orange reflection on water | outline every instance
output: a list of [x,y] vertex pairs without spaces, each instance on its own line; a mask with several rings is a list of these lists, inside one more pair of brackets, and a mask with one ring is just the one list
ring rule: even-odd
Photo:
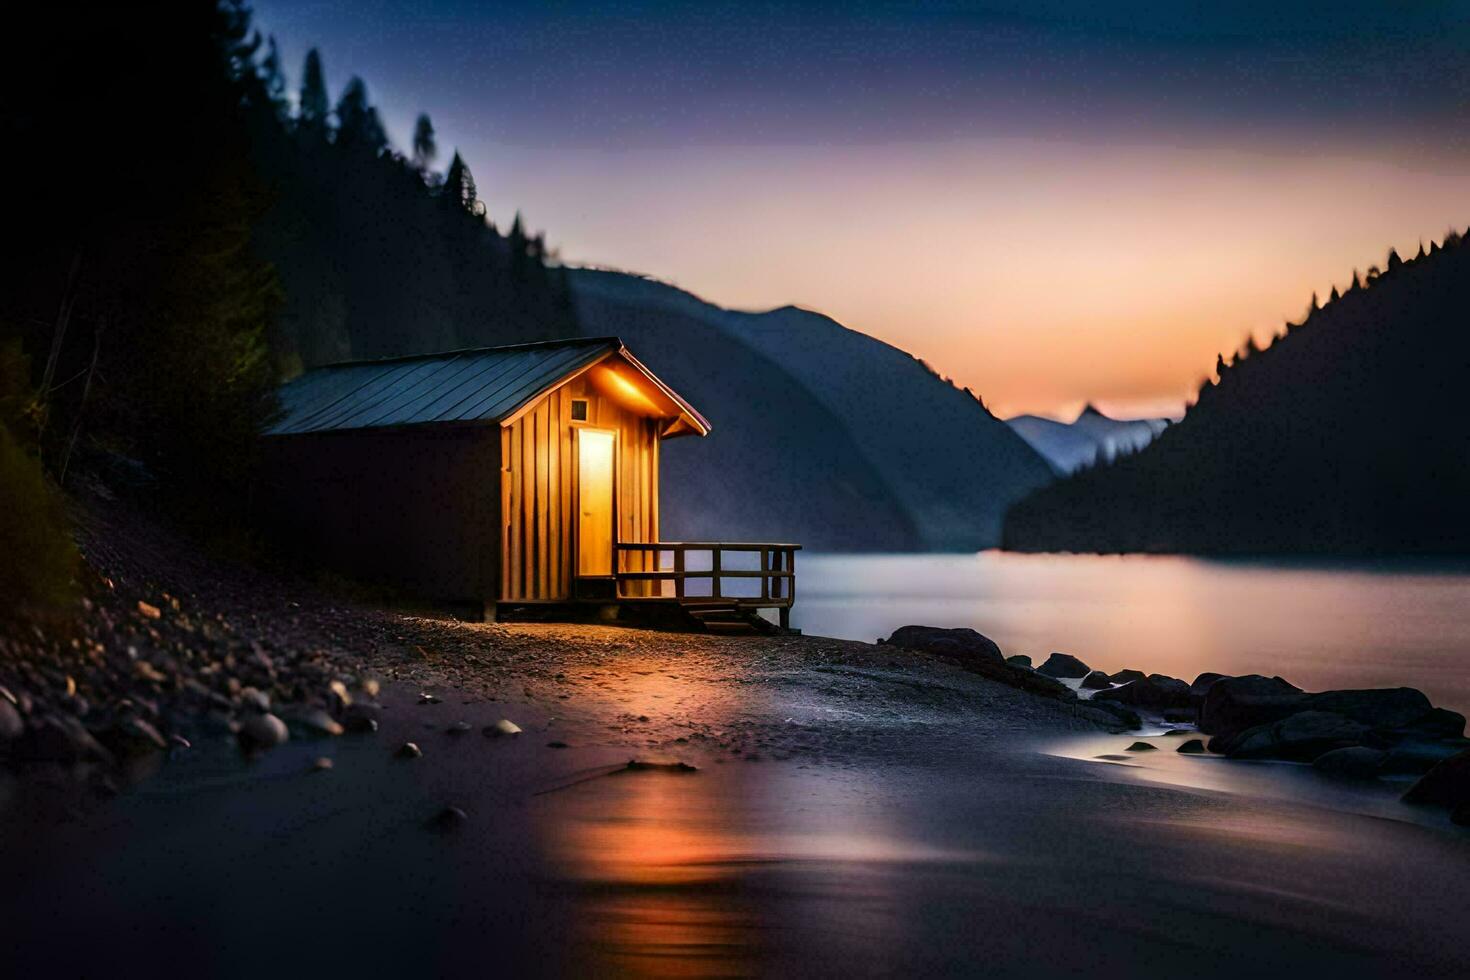
[[597,780],[597,806],[567,818],[552,842],[564,876],[588,893],[584,913],[578,917],[584,940],[601,973],[609,968],[642,975],[671,976],[731,975],[753,971],[763,927],[744,891],[744,874],[764,861],[753,839],[729,823],[730,811],[697,792],[696,776],[658,773],[628,773]]

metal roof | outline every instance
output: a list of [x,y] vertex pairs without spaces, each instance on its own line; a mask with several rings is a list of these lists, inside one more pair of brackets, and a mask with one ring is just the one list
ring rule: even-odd
[[329,365],[311,369],[280,388],[281,418],[266,430],[267,436],[447,423],[498,422],[583,369],[624,349],[618,338],[587,338]]

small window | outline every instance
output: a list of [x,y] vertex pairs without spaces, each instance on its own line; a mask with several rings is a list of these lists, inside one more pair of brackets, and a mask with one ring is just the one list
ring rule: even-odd
[[574,421],[588,421],[588,401],[585,399],[572,399],[571,404],[571,419]]

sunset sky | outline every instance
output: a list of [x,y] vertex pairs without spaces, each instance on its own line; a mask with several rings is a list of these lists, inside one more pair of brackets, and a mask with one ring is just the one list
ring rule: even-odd
[[919,355],[1005,415],[1031,411],[1068,416],[1089,399],[1118,414],[1177,412],[1222,351],[1268,333],[1396,246],[1405,255],[1470,216],[1470,3],[1187,3],[1009,2],[817,5],[349,3],[262,0],[257,23],[278,38],[293,90],[308,46],[321,48],[333,99],[352,74],[363,76],[399,147],[422,109],[433,117],[444,157],[459,147],[494,218],[504,228],[518,208],[567,260],[655,274],[722,305],[755,310],[795,302]]

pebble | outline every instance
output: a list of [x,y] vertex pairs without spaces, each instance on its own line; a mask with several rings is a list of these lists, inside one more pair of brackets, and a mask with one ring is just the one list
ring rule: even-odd
[[1206,750],[1204,742],[1200,739],[1196,738],[1187,741],[1180,745],[1176,751],[1180,753],[1191,754],[1203,754]]
[[1156,746],[1146,742],[1136,741],[1128,747],[1127,751],[1133,752],[1150,751],[1156,750]]
[[447,734],[454,735],[460,735],[468,733],[472,730],[472,726],[465,721],[459,721],[450,726],[446,730]]
[[325,710],[318,708],[307,708],[293,713],[290,719],[292,723],[305,730],[310,734],[318,735],[335,736],[343,734],[345,730],[343,726],[329,715]]
[[398,757],[410,759],[420,758],[423,754],[419,746],[413,742],[405,742],[396,753]]
[[258,712],[265,713],[271,711],[271,701],[268,694],[253,687],[246,687],[240,693],[240,700],[243,706]]
[[0,740],[13,740],[19,738],[24,732],[24,722],[19,711],[10,700],[0,699]]
[[333,760],[328,757],[319,757],[311,764],[311,771],[316,772],[331,770],[334,766]]
[[275,715],[267,713],[251,714],[241,722],[238,737],[243,748],[249,751],[268,750],[286,742],[289,736],[285,723]]
[[441,703],[441,699],[431,693],[423,692],[419,696],[419,704],[424,705],[437,704]]
[[523,730],[514,723],[506,719],[500,719],[492,725],[483,729],[483,733],[488,736],[507,736],[520,734]]

